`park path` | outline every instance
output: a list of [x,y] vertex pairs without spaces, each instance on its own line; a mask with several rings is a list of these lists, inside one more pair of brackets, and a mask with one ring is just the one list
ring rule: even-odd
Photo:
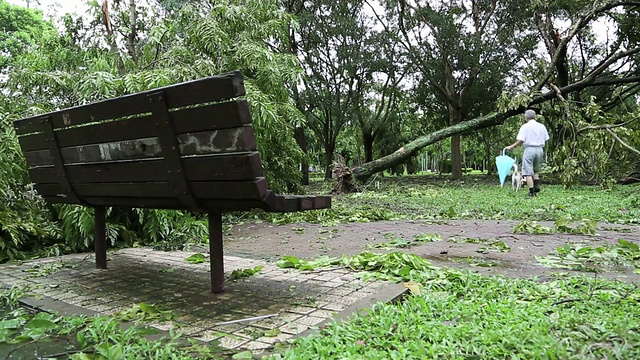
[[[514,234],[513,229],[520,221],[470,220],[451,220],[447,221],[385,221],[365,223],[349,223],[332,226],[304,223],[277,225],[266,223],[245,224],[233,228],[233,234],[226,237],[225,248],[226,253],[253,258],[276,260],[284,255],[291,255],[308,259],[323,255],[333,256],[352,255],[365,251],[401,251],[418,255],[431,260],[435,265],[462,268],[472,267],[479,272],[487,274],[501,274],[514,277],[547,276],[562,270],[544,267],[535,258],[548,255],[566,243],[582,243],[590,245],[600,245],[624,239],[640,244],[640,226],[634,225],[599,224],[596,235],[553,234],[548,235],[530,234]],[[442,237],[442,241],[430,242],[408,248],[386,249],[370,249],[371,245],[390,241],[394,238],[410,239],[420,234],[436,234]],[[481,251],[487,245],[447,241],[452,238],[459,240],[467,238],[502,241],[512,249],[507,252]],[[608,272],[602,276],[635,281],[640,280],[639,274],[633,274],[632,269],[617,269],[620,271]],[[539,222],[544,226],[553,227],[553,222]]]

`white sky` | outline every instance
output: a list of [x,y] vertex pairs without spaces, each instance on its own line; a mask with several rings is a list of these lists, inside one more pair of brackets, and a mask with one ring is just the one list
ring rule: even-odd
[[71,0],[6,0],[10,3],[26,7],[29,2],[29,8],[37,8],[42,10],[46,18],[56,14],[60,16],[66,13],[84,13],[88,8],[85,3],[85,1]]

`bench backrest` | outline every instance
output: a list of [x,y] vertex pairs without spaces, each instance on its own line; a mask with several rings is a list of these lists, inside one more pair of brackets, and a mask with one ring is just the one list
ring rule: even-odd
[[238,72],[226,74],[63,110],[16,121],[14,125],[29,168],[29,174],[37,190],[47,201],[61,203],[75,203],[93,206],[112,206],[187,209],[244,210],[254,207],[264,207],[269,194],[256,144],[247,101],[238,98],[245,94],[242,75]]

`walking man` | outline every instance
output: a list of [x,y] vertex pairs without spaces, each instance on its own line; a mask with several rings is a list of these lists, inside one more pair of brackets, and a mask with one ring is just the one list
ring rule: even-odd
[[524,112],[525,123],[521,127],[517,135],[515,143],[505,148],[509,152],[519,145],[524,144],[524,148],[522,168],[522,174],[526,179],[527,184],[529,188],[529,196],[535,196],[540,190],[539,172],[543,159],[544,153],[543,149],[546,141],[550,139],[546,127],[535,120],[536,115],[535,111],[529,109]]

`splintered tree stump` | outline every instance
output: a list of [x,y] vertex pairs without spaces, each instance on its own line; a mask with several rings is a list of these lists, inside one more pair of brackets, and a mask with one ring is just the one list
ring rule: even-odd
[[351,169],[347,166],[340,163],[336,163],[333,167],[333,172],[337,181],[336,185],[332,192],[334,194],[345,194],[357,192],[357,190]]

